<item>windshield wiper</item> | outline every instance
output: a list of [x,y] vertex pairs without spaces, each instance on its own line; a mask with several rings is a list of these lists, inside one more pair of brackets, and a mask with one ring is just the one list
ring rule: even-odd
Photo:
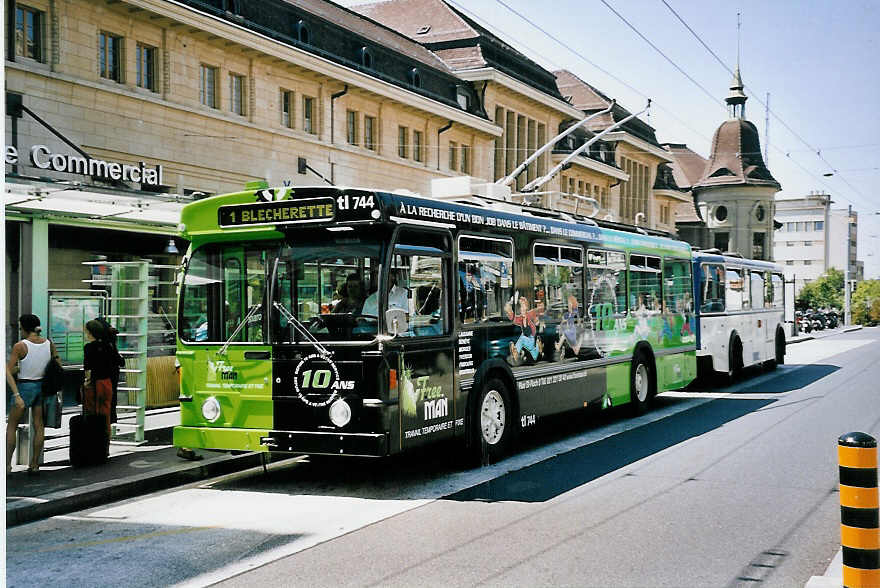
[[242,320],[237,326],[233,333],[220,349],[217,353],[217,355],[225,355],[226,352],[229,346],[256,311],[262,307],[262,303],[256,303],[249,308],[248,311]]
[[295,330],[309,343],[313,346],[324,359],[328,359],[331,354],[308,330],[306,326],[297,319],[285,306],[276,300],[273,305],[288,321],[291,327]]

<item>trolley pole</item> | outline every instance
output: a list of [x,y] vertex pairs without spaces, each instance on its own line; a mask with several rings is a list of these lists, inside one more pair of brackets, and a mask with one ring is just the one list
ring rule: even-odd
[[848,588],[880,587],[880,521],[878,517],[878,499],[877,444],[875,437],[859,432],[850,432],[838,438],[841,517],[841,536],[843,563],[843,587]]

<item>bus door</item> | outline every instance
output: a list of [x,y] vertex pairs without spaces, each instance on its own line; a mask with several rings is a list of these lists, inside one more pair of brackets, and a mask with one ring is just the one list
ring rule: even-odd
[[450,289],[450,241],[446,233],[401,231],[391,257],[391,263],[382,287],[385,288],[384,305],[386,318],[405,313],[406,321],[395,320],[393,324],[385,324],[386,331],[395,336],[388,348],[397,350],[397,369],[400,423],[400,440],[401,450],[452,437],[455,429],[454,347],[451,340]]

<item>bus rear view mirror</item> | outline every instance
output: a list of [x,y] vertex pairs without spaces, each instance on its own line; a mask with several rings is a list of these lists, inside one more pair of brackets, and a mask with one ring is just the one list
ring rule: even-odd
[[388,330],[391,335],[396,336],[406,333],[408,330],[408,324],[405,309],[388,309],[385,314],[385,319]]

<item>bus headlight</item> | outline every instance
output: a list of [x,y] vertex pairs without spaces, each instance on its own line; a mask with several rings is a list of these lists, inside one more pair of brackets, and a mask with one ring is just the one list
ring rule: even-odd
[[352,411],[350,405],[345,400],[339,399],[330,406],[329,413],[329,418],[334,425],[340,428],[344,427],[350,422],[352,415]]
[[209,422],[215,422],[220,417],[221,409],[219,401],[213,396],[209,396],[204,402],[201,409],[203,417]]

